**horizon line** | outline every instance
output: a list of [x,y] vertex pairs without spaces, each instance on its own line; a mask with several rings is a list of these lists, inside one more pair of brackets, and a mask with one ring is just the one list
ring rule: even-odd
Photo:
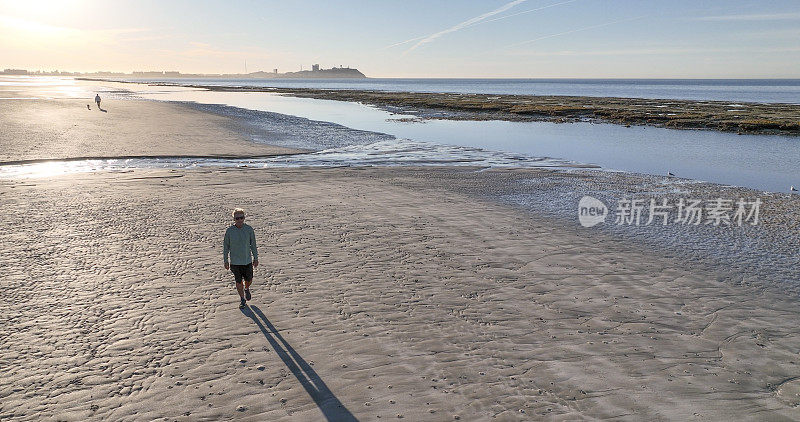
[[[330,79],[334,80],[353,79],[475,79],[498,80],[800,80],[800,75],[794,76],[744,76],[740,77],[722,76],[688,77],[662,76],[584,76],[580,77],[572,76],[565,77],[557,76],[368,76],[362,78],[309,78],[313,79]],[[195,79],[219,76],[227,79],[232,75],[249,75],[257,73],[273,73],[261,70],[247,73],[185,73],[178,71],[133,71],[129,72],[101,70],[97,71],[35,70],[30,70],[19,68],[12,68],[4,67],[0,72],[0,76],[63,76],[56,74],[51,74],[57,72],[66,77],[96,76],[101,77],[100,73],[117,74],[122,77],[133,76],[134,72],[147,73],[151,72],[178,73],[178,76],[163,76],[164,79],[179,79],[183,76],[199,75]],[[4,73],[4,70],[24,70],[29,74],[20,74]],[[283,73],[298,73],[298,71],[282,72]],[[282,79],[280,78],[261,78],[265,79]],[[294,80],[298,78],[286,78]],[[354,70],[358,68],[348,68]],[[107,77],[116,77],[112,75]],[[143,77],[147,79],[153,78]]]

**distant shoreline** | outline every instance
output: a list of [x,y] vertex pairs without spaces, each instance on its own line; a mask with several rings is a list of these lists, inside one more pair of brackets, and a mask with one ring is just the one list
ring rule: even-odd
[[95,80],[103,78],[136,78],[213,79],[219,78],[224,79],[305,79],[311,78],[338,79],[342,78],[351,79],[363,79],[368,78],[357,69],[346,67],[336,67],[325,69],[314,65],[311,70],[278,73],[276,68],[272,72],[260,71],[246,73],[216,74],[182,73],[174,71],[151,71],[126,73],[110,72],[103,71],[86,73],[76,72],[30,72],[24,69],[7,69],[0,72],[0,76],[28,76],[33,77],[42,76],[73,77],[77,79]]
[[266,92],[299,97],[364,103],[404,114],[412,114],[422,119],[532,121],[568,122],[589,121],[605,122],[628,126],[634,125],[696,130],[712,130],[745,134],[782,135],[800,136],[800,105],[780,103],[756,103],[719,101],[576,96],[437,93],[372,91],[368,90],[259,87],[232,87],[198,84],[185,84],[165,82],[145,82],[123,81],[109,79],[75,78],[83,80],[161,85],[174,85],[228,92]]

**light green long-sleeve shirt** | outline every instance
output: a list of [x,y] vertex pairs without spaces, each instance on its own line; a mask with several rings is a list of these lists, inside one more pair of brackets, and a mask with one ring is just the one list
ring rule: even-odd
[[233,224],[226,230],[223,243],[223,255],[224,263],[229,263],[233,265],[245,265],[249,264],[254,260],[258,260],[258,253],[254,230],[250,225],[243,224],[242,228],[238,228]]

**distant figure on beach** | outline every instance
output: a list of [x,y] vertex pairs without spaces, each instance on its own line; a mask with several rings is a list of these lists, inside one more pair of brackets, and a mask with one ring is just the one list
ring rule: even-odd
[[253,269],[258,267],[258,254],[255,234],[252,227],[244,223],[245,213],[243,209],[237,207],[232,213],[234,224],[228,227],[225,233],[223,243],[223,253],[224,267],[231,270],[235,278],[236,288],[241,300],[239,306],[240,310],[246,307],[246,301],[251,299],[250,287],[253,279]]
[[101,99],[99,95],[100,94],[96,94],[95,99],[96,105],[97,103],[98,108],[100,108]]

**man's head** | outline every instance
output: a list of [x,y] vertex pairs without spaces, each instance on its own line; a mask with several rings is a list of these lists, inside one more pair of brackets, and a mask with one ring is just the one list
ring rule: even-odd
[[234,220],[236,227],[240,228],[244,225],[245,212],[242,208],[237,208],[232,212],[232,216]]

